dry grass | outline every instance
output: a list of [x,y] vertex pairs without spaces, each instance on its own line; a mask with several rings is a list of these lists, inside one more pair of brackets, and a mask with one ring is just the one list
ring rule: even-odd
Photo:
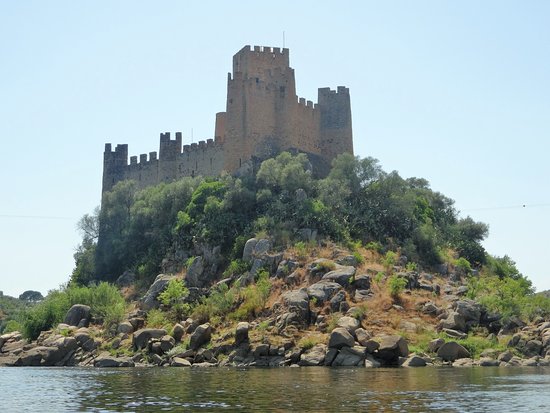
[[323,247],[318,247],[316,252],[317,254],[317,258],[334,259],[334,248],[331,246],[321,246]]
[[[405,334],[408,338],[416,340],[415,336],[433,328],[434,318],[419,311],[420,305],[428,301],[432,301],[439,305],[442,300],[438,297],[434,297],[430,292],[424,291],[416,290],[411,294],[400,294],[398,302],[394,301],[388,292],[384,281],[378,285],[373,283],[371,289],[374,293],[373,297],[360,304],[362,306],[366,307],[365,311],[366,317],[362,324],[366,330],[370,332],[374,335],[395,334]],[[403,333],[402,324],[407,322],[414,323],[417,327],[415,331]],[[394,307],[395,303],[403,308],[401,309]]]
[[140,294],[135,285],[133,283],[132,285],[125,287],[121,288],[121,293],[126,302],[129,302],[137,300],[139,298]]
[[283,279],[277,279],[272,282],[271,288],[270,295],[267,300],[265,307],[268,308],[272,308],[274,304],[278,302],[281,296],[288,288]]
[[328,342],[328,335],[316,332],[306,332],[297,342],[298,347],[303,348],[307,350],[313,347],[317,344],[323,343],[324,344]]
[[[379,283],[371,282],[372,297],[356,304],[346,291],[346,300],[353,307],[359,307],[364,315],[362,326],[374,336],[389,334],[400,334],[405,336],[412,345],[424,346],[428,339],[434,336],[435,317],[424,314],[419,311],[423,303],[430,301],[443,308],[446,303],[442,298],[427,291],[416,290],[409,294],[404,293],[399,296],[399,300],[392,299],[386,287],[386,277]],[[329,334],[318,333],[313,325],[305,331],[289,327],[279,334],[274,326],[267,326],[276,315],[271,309],[280,301],[281,295],[287,291],[306,287],[315,280],[309,280],[306,266],[317,258],[334,259],[338,256],[347,255],[347,250],[335,245],[317,246],[306,243],[302,245],[289,247],[285,252],[285,259],[298,259],[300,266],[296,271],[298,276],[296,285],[288,285],[281,279],[272,280],[272,287],[266,303],[266,311],[261,315],[265,316],[256,319],[256,327],[250,329],[249,333],[251,342],[268,342],[274,345],[279,345],[290,339],[304,347],[310,347],[319,342],[327,343]],[[358,247],[357,251],[365,260],[357,267],[357,274],[368,273],[372,275],[384,271],[380,254],[374,251]],[[233,340],[236,322],[221,324],[216,335],[225,341]],[[328,316],[327,322],[333,326],[341,314],[330,311],[330,302],[318,307],[311,304],[317,312]],[[416,329],[403,330],[403,324],[410,322],[416,324]],[[444,285],[444,280],[434,277],[433,284]],[[393,304],[398,304],[402,309],[396,308]]]

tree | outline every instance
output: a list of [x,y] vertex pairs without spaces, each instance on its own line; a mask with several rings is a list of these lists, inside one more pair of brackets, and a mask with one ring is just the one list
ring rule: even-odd
[[92,214],[86,214],[77,222],[77,228],[82,236],[82,242],[77,247],[73,256],[75,260],[75,267],[71,275],[71,282],[82,285],[86,285],[95,279],[96,275],[95,257],[97,242],[99,235],[99,222],[100,208],[96,207]]
[[111,191],[104,194],[99,219],[99,234],[95,256],[95,263],[96,279],[101,280],[114,280],[128,268],[130,264],[130,260],[129,253],[134,252],[129,248],[128,241],[128,235],[130,230],[131,216],[131,208],[134,202],[137,188],[135,181],[121,181],[114,186]]
[[31,290],[26,290],[28,291],[23,292],[18,298],[23,301],[32,302],[32,303],[37,302],[43,300],[43,296],[40,292]]
[[518,271],[516,264],[507,254],[502,257],[490,256],[487,257],[487,266],[491,272],[497,276],[501,279],[509,278],[517,280],[525,277]]
[[329,179],[338,181],[342,183],[349,189],[351,193],[359,193],[361,189],[366,187],[371,183],[381,178],[385,175],[377,159],[371,157],[363,158],[355,157],[348,153],[344,153],[337,156],[332,162],[332,167],[328,177]]
[[82,244],[88,245],[97,242],[99,234],[99,219],[100,209],[98,205],[94,210],[92,214],[86,214],[77,222],[77,227],[81,234],[83,238]]
[[312,167],[306,155],[302,153],[296,155],[292,155],[287,152],[283,152],[275,158],[269,159],[262,163],[256,177],[256,180],[260,188],[266,188],[277,194],[285,191],[290,194],[294,194],[296,190],[301,189],[305,191],[307,195],[312,195],[314,191],[314,182],[311,171]]
[[456,248],[460,256],[465,257],[471,264],[480,265],[486,263],[486,252],[480,242],[484,240],[488,234],[488,227],[486,224],[479,222],[475,222],[471,217],[467,217],[458,221],[451,230],[451,245]]

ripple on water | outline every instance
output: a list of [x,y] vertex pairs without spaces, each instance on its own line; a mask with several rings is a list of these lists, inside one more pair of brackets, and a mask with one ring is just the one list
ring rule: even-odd
[[459,412],[538,412],[550,405],[550,395],[547,391],[550,384],[550,368],[468,368],[462,369],[440,368],[405,369],[328,369],[324,368],[278,369],[165,369],[155,368],[139,369],[29,368],[0,368],[1,412],[68,412],[89,411],[93,412],[224,411],[303,411],[330,412],[334,411]]

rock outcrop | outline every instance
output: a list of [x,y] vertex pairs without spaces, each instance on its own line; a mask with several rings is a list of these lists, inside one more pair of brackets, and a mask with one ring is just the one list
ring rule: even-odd
[[89,306],[81,304],[74,304],[68,311],[65,317],[64,323],[70,326],[78,326],[85,327],[89,324],[91,317],[91,309]]

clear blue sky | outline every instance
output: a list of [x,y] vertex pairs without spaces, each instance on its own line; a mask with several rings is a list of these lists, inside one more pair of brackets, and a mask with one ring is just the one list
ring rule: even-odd
[[510,255],[539,290],[550,288],[549,254],[550,100],[550,1],[339,1],[280,1],[266,6],[262,2],[104,1],[5,1],[0,1],[0,118],[2,201],[0,205],[0,290],[13,296],[31,288],[44,293],[68,280],[73,264],[72,254],[80,239],[75,227],[79,218],[100,203],[103,143],[128,143],[131,155],[157,150],[160,131],[181,131],[189,143],[192,128],[195,140],[213,137],[215,113],[225,109],[226,77],[231,68],[231,56],[246,44],[281,46],[283,30],[296,76],[298,95],[316,101],[318,87],[348,85],[351,93],[356,155],[378,157],[386,171],[397,170],[403,176],[428,178],[433,188],[456,200],[458,210],[490,225],[490,235],[484,245],[493,255]]

